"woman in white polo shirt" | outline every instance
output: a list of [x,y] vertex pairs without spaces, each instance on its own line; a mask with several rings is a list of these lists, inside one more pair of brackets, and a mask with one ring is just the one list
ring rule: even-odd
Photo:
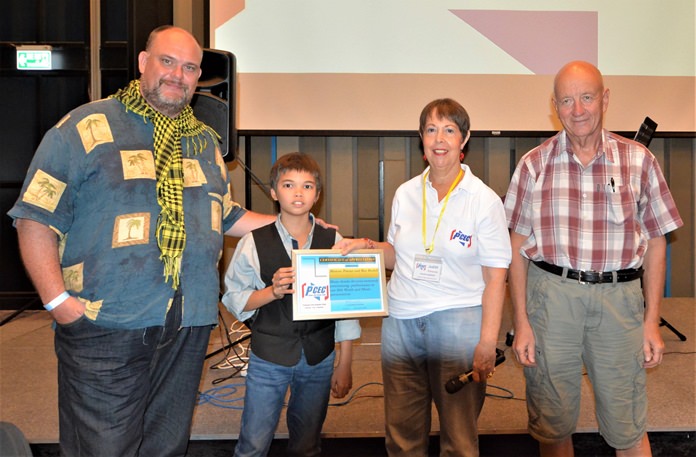
[[[384,249],[386,267],[393,270],[388,286],[389,315],[382,323],[382,367],[385,393],[386,447],[390,456],[427,456],[431,421],[431,401],[435,402],[439,417],[441,455],[478,456],[477,420],[485,399],[486,379],[493,372],[505,290],[505,278],[512,254],[502,200],[463,164],[464,148],[469,138],[469,115],[460,104],[450,99],[438,99],[428,104],[421,113],[419,131],[428,165],[424,172],[401,185],[395,193],[387,241],[380,243],[365,239],[346,240],[340,245],[346,250],[375,247]],[[450,378],[472,370],[473,381],[454,394],[447,393],[444,386]]]

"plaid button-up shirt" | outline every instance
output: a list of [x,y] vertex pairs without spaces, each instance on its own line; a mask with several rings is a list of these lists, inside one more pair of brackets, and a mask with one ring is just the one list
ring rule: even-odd
[[522,246],[523,254],[531,260],[541,260],[571,269],[606,271],[638,267],[642,265],[648,239],[661,236],[683,225],[682,221],[656,158],[642,145],[604,130],[599,151],[591,162],[584,168],[571,151],[566,134],[562,131],[525,155],[517,165],[506,195],[505,206],[509,229],[529,237]]

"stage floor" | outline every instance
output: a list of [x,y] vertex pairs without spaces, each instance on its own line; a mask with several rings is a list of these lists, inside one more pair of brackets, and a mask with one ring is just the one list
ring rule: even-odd
[[[15,423],[30,443],[56,443],[58,438],[56,367],[50,316],[42,311],[26,311],[0,328],[0,421]],[[666,352],[662,366],[648,371],[649,432],[696,431],[696,318],[694,298],[670,298],[664,300],[661,315],[688,338],[684,343],[668,328],[662,327],[661,331],[666,344]],[[362,338],[354,343],[353,390],[345,400],[332,399],[323,431],[325,438],[382,437],[384,419],[380,364],[380,318],[362,319],[363,333]],[[218,383],[213,382],[233,374],[234,369],[211,369],[216,364],[225,358],[225,353],[214,353],[228,342],[217,328],[211,336],[209,354],[200,388],[202,400],[195,412],[191,440],[235,440],[238,435],[244,391],[244,378],[239,375]],[[511,328],[509,303],[507,304],[498,347],[506,350],[507,360],[497,368],[489,383],[488,395],[479,423],[479,432],[484,435],[526,434],[526,416],[524,380],[522,370],[505,344],[506,332]],[[591,389],[586,377],[582,387],[582,405],[577,432],[597,432]],[[277,438],[287,438],[287,430],[283,418],[276,433]],[[224,311],[223,315],[228,326],[236,326],[232,317]],[[433,433],[437,433],[439,425],[434,413]],[[0,319],[4,319],[12,311],[0,311]],[[242,334],[232,333],[232,341]]]

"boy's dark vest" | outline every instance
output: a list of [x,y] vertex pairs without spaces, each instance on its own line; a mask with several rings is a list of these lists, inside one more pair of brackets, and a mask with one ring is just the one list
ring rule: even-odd
[[[267,361],[285,366],[294,366],[300,359],[302,349],[309,365],[315,365],[326,358],[334,349],[335,343],[334,336],[335,320],[323,320],[293,321],[293,303],[292,294],[286,294],[283,299],[273,301],[259,308],[249,324],[252,330],[251,348],[255,355]],[[271,285],[273,275],[279,268],[291,266],[291,262],[274,223],[252,231],[260,264],[260,277],[267,286]],[[335,244],[335,230],[323,228],[315,224],[311,246],[312,249],[329,249]]]

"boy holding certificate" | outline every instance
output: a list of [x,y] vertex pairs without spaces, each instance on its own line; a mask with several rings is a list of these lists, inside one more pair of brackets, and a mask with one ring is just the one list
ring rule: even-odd
[[[326,229],[316,224],[310,211],[319,198],[322,186],[319,166],[309,155],[293,152],[278,159],[270,171],[271,197],[279,203],[280,212],[275,222],[255,230],[240,239],[225,276],[226,291],[221,301],[240,321],[244,321],[251,329],[251,351],[247,370],[245,400],[240,432],[234,457],[267,456],[278,422],[289,386],[290,390],[286,420],[289,433],[288,456],[320,456],[320,433],[326,415],[330,393],[337,398],[344,397],[352,387],[352,340],[360,337],[361,330],[358,320],[319,320],[293,321],[293,286],[295,273],[291,265],[291,250],[296,249],[329,249],[343,237],[333,229]],[[338,364],[334,367],[336,341],[340,344]]]

